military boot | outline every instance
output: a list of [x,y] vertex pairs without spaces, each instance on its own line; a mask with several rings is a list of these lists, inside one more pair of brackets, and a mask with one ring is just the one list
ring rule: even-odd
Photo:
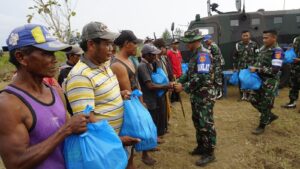
[[267,125],[260,123],[258,127],[254,130],[253,129],[252,134],[256,135],[260,135],[260,134],[264,133],[265,129],[265,126]]
[[283,108],[289,109],[293,109],[296,108],[296,103],[294,101],[290,101],[290,102],[286,104],[281,106]]
[[271,123],[279,118],[277,115],[273,114],[272,115],[268,124],[272,124]]
[[201,167],[205,166],[210,163],[215,161],[216,158],[215,158],[214,154],[212,154],[208,155],[210,154],[207,154],[203,155],[197,162],[196,160],[196,164],[197,166],[201,166]]
[[205,154],[204,150],[201,148],[197,147],[192,151],[188,153],[193,156],[197,155],[201,155]]

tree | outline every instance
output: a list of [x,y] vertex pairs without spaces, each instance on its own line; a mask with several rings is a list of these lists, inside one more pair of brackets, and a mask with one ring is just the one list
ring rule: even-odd
[[184,31],[182,29],[178,28],[176,28],[174,32],[174,36],[177,38],[180,38],[182,35]]
[[49,29],[53,31],[55,36],[57,36],[60,40],[64,42],[69,43],[72,37],[74,37],[75,32],[71,30],[71,18],[75,16],[76,12],[72,9],[72,2],[77,3],[73,0],[61,0],[33,0],[34,5],[28,8],[33,11],[33,13],[28,15],[27,16],[27,22],[30,23],[37,13],[47,25]]
[[169,39],[173,39],[172,38],[171,34],[168,29],[165,29],[165,30],[162,35],[162,39],[163,37],[164,41],[168,41]]

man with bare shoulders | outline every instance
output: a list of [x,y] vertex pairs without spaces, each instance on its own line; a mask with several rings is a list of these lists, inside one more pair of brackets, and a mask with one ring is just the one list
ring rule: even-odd
[[[119,82],[119,87],[120,85],[121,90],[126,90],[131,91],[135,89],[139,89],[140,91],[140,86],[138,82],[137,76],[137,72],[136,70],[137,68],[129,59],[130,56],[135,56],[136,54],[137,48],[137,44],[142,42],[142,40],[137,39],[137,38],[132,31],[128,30],[123,30],[118,38],[114,41],[115,45],[119,47],[119,51],[116,55],[112,61],[111,68],[116,75]],[[146,150],[144,151],[142,156],[142,160],[145,164],[149,165],[153,165],[156,161],[150,157]],[[133,162],[133,148],[131,151],[131,156],[129,160],[129,163],[128,168],[135,168]]]
[[65,103],[63,95],[60,91],[44,84],[43,77],[54,77],[57,69],[56,65],[57,61],[54,55],[55,51],[70,49],[70,46],[61,43],[51,36],[46,27],[40,25],[28,24],[17,28],[12,31],[7,40],[7,44],[10,52],[10,62],[16,66],[17,70],[17,74],[12,83],[3,90],[0,95],[0,143],[0,154],[7,169],[14,169],[18,168],[27,169],[65,169],[62,147],[63,140],[72,133],[81,133],[86,131],[87,116],[79,115],[73,117],[67,120],[67,115],[64,103]]

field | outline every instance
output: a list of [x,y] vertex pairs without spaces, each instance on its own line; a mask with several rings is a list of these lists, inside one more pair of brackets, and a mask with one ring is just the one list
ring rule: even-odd
[[[284,110],[280,106],[288,101],[288,89],[280,90],[279,96],[276,98],[274,112],[275,114],[279,115],[279,119],[266,128],[264,135],[256,136],[251,134],[252,129],[257,127],[259,115],[257,111],[247,102],[237,102],[238,96],[238,92],[236,87],[230,86],[227,98],[217,101],[215,105],[214,112],[217,134],[217,148],[215,153],[217,160],[213,163],[204,168],[209,169],[300,169],[300,114],[298,113],[299,107],[295,110]],[[161,150],[158,152],[152,152],[151,155],[158,161],[156,165],[152,167],[145,166],[140,160],[141,155],[136,153],[135,161],[139,169],[192,169],[200,168],[193,165],[199,157],[192,157],[187,153],[194,148],[196,144],[195,139],[195,131],[191,119],[191,112],[190,103],[187,95],[182,93],[183,102],[187,114],[184,120],[179,103],[173,104],[173,111],[170,123],[170,132],[164,138],[166,142],[159,146]],[[12,76],[8,72],[13,70],[13,66],[0,66],[0,73],[1,77],[0,90],[9,83],[9,79],[4,78]],[[1,164],[0,169],[4,169]],[[3,60],[1,59],[0,65]]]
[[[208,169],[300,169],[300,145],[299,141],[300,137],[299,133],[300,129],[300,115],[297,110],[286,110],[279,107],[288,101],[288,89],[284,89],[280,91],[280,96],[276,98],[276,104],[274,110],[275,114],[279,115],[279,119],[269,126],[267,128],[264,134],[260,136],[256,136],[251,134],[252,129],[257,128],[259,115],[257,111],[247,102],[237,102],[237,88],[230,87],[228,97],[216,102],[214,112],[217,134],[216,162],[204,167]],[[192,169],[200,168],[193,165],[199,157],[192,157],[187,153],[194,148],[196,144],[195,139],[195,131],[191,119],[191,110],[189,101],[187,95],[183,95],[184,101],[184,106],[188,114],[186,119],[184,119],[181,110],[179,102],[173,105],[174,112],[170,124],[170,133],[165,136],[166,143],[160,145],[161,151],[152,154],[159,162],[153,167],[148,167],[141,163],[138,154],[136,160],[139,168],[142,169]]]

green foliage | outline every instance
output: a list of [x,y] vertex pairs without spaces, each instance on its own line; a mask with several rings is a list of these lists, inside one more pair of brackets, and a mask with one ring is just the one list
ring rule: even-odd
[[172,38],[171,34],[168,29],[165,29],[165,30],[162,35],[162,38],[166,41],[167,41]]
[[65,52],[57,51],[59,52],[55,52],[55,55],[57,60],[59,64],[61,64],[65,62],[66,62],[66,57],[67,59]]
[[72,4],[77,2],[69,0],[33,0],[34,4],[34,5],[29,7],[29,8],[32,12],[33,13],[27,15],[27,23],[31,23],[32,19],[37,15],[47,24],[48,28],[54,32],[54,36],[56,36],[63,42],[69,43],[71,39],[74,35],[72,35],[76,33],[71,29],[71,18],[75,16],[76,12],[72,9]]
[[0,78],[1,78],[6,74],[10,72],[15,71],[15,66],[10,63],[9,60],[9,56],[7,52],[6,51],[2,57],[0,57]]

